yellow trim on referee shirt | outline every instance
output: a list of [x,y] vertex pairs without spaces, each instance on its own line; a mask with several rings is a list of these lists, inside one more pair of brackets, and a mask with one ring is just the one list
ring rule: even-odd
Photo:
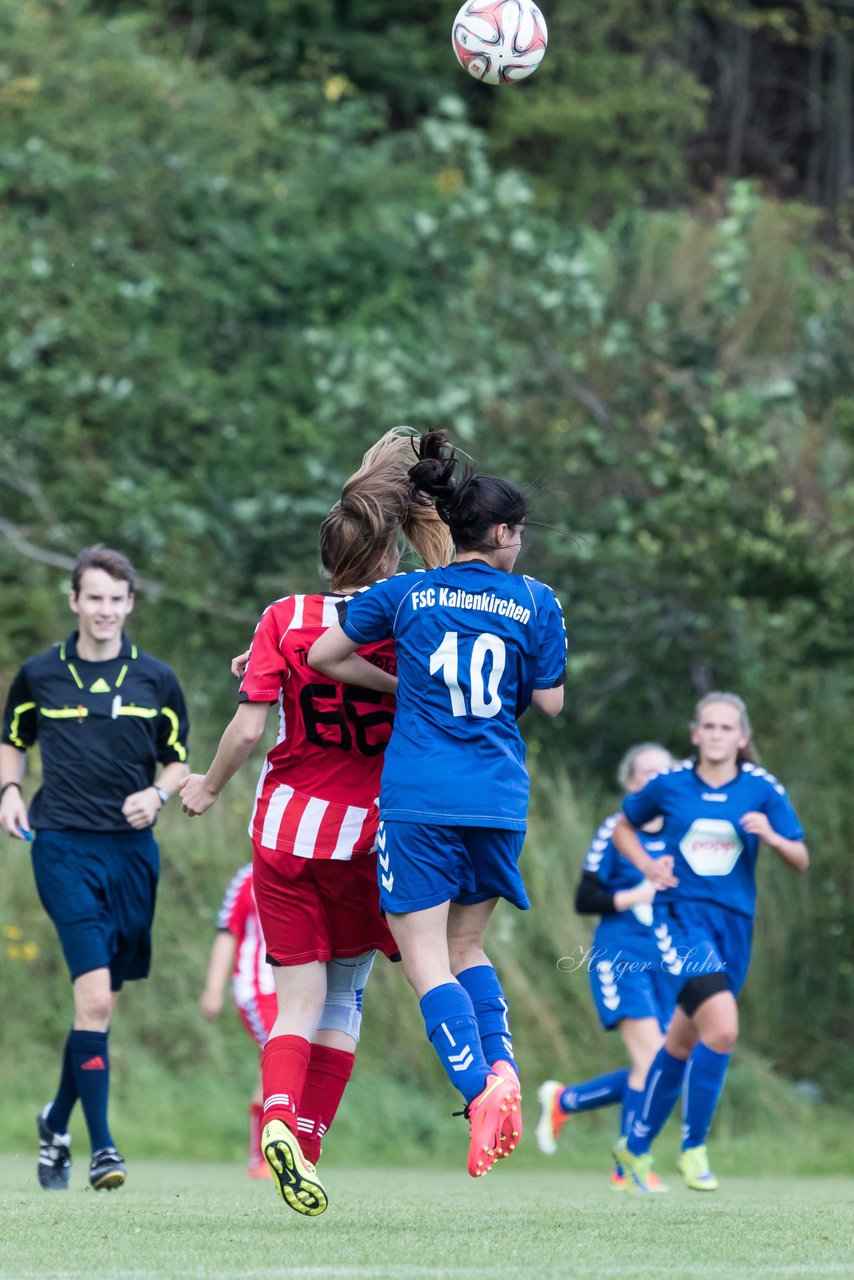
[[179,728],[179,720],[177,715],[170,707],[162,707],[161,712],[170,722],[172,726],[172,730],[167,741],[167,746],[173,747],[181,762],[186,761],[187,755],[187,751],[183,744],[178,740]]
[[155,718],[158,714],[157,708],[148,708],[131,705],[123,706],[117,708],[116,714],[120,716],[134,716],[148,719]]
[[10,737],[12,745],[21,749],[26,749],[26,745],[20,737],[18,732],[20,720],[23,714],[27,711],[35,708],[35,702],[26,702],[18,705],[14,708],[10,727]]
[[43,707],[39,708],[41,714],[47,718],[56,719],[70,719],[75,718],[81,720],[89,715],[89,709],[83,706],[75,708],[68,708],[54,709]]

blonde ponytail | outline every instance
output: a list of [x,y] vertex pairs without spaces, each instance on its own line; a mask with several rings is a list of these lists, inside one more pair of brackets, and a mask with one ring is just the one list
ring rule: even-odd
[[452,552],[450,535],[429,499],[413,492],[408,472],[417,456],[418,437],[404,426],[390,430],[366,452],[359,468],[345,483],[340,497],[321,526],[320,546],[323,568],[333,590],[365,585],[377,577],[383,556],[392,552],[401,532],[428,569],[449,563]]

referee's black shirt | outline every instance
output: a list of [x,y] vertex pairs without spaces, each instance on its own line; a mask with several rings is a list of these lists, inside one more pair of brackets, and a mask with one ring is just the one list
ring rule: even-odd
[[114,660],[87,662],[77,655],[77,633],[24,663],[12,683],[4,713],[2,742],[24,751],[38,740],[41,754],[43,782],[28,811],[33,829],[128,833],[133,830],[120,810],[126,797],[153,784],[157,765],[187,760],[188,719],[184,697],[173,670],[166,664],[139,649],[123,633],[120,653]]

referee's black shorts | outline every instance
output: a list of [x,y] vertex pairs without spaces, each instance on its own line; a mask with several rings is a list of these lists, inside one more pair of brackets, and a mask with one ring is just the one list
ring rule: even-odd
[[79,831],[39,830],[32,846],[33,867],[38,894],[57,931],[72,980],[93,969],[105,967],[110,969],[112,990],[119,991],[124,982],[148,977],[151,955],[151,934],[159,871],[159,850],[150,828],[141,832],[92,834]]

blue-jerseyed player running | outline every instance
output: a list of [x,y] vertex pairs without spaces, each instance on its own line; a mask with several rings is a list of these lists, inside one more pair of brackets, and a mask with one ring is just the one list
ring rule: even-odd
[[[545,1080],[539,1091],[541,1113],[536,1136],[542,1153],[550,1156],[556,1152],[558,1136],[574,1113],[615,1105],[621,1106],[621,1135],[628,1133],[650,1064],[661,1046],[674,1007],[678,986],[672,970],[678,964],[667,931],[656,933],[653,927],[654,885],[615,848],[611,837],[621,814],[612,814],[600,825],[585,857],[574,903],[578,913],[601,916],[585,959],[594,1001],[603,1029],[619,1031],[632,1065],[570,1086],[555,1080]],[[619,764],[617,777],[625,792],[636,793],[654,776],[673,767],[672,755],[658,743],[645,742],[630,747]],[[637,834],[645,850],[654,859],[667,848],[661,834],[662,818],[656,818]],[[620,1189],[625,1181],[620,1169],[612,1173],[612,1185]],[[663,1190],[655,1174],[649,1175],[652,1187]]]
[[401,575],[373,585],[340,607],[341,628],[332,628],[311,648],[309,662],[337,680],[374,687],[377,672],[354,652],[357,646],[393,635],[398,661],[397,712],[385,759],[380,800],[379,863],[380,901],[402,955],[406,976],[419,997],[427,1034],[453,1084],[463,1095],[470,1124],[469,1174],[480,1176],[516,1147],[521,1130],[520,1093],[505,994],[483,947],[486,927],[499,897],[525,910],[529,905],[518,863],[525,832],[529,782],[517,719],[531,703],[552,717],[562,709],[566,659],[565,631],[560,606],[548,585],[511,573],[520,548],[527,503],[518,489],[502,480],[466,472],[456,478],[457,460],[439,431],[421,437],[419,460],[410,473],[415,489],[434,501],[453,538],[457,560],[443,569]]
[[[774,850],[787,865],[803,872],[810,861],[799,819],[779,781],[752,761],[750,726],[744,702],[732,693],[711,693],[697,704],[691,738],[699,753],[696,763],[653,778],[641,791],[624,799],[624,817],[613,832],[614,845],[658,886],[654,917],[671,931],[674,947],[683,963],[676,1008],[664,1044],[649,1069],[643,1097],[628,1137],[619,1141],[613,1152],[635,1192],[649,1192],[650,1148],[683,1088],[691,1103],[684,1116],[680,1170],[690,1189],[712,1191],[718,1184],[709,1166],[706,1139],[738,1033],[737,998],[749,966],[755,901],[755,867],[761,841]],[[636,830],[660,815],[667,853],[654,862],[644,850]]]

